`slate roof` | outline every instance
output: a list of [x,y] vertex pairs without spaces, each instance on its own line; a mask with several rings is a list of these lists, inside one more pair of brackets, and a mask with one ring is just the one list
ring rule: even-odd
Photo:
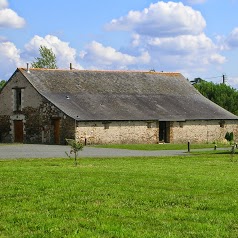
[[230,119],[238,119],[238,117],[229,112],[202,96],[190,83],[184,76],[179,73],[149,72],[123,71],[102,71],[80,70],[38,69],[31,69],[29,74],[25,68],[19,68],[19,70],[38,92],[66,114],[71,117],[83,121],[93,121],[98,120],[102,121],[125,120],[149,120],[172,121],[195,120],[206,120],[217,119],[221,120]]

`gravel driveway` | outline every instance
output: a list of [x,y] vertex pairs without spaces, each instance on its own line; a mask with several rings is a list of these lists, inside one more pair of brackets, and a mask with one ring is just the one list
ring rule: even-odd
[[[65,158],[68,156],[64,153],[70,151],[70,146],[58,145],[24,144],[13,144],[9,145],[0,144],[0,159],[19,158],[48,158],[61,157]],[[115,157],[138,156],[168,156],[185,155],[185,151],[176,150],[144,151],[134,150],[116,149],[100,148],[88,147],[84,147],[83,150],[79,152],[79,157]]]

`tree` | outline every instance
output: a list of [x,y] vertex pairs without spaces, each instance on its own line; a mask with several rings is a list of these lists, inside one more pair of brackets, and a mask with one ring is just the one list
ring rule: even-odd
[[[83,148],[83,144],[80,144],[82,143],[75,141],[77,140],[70,139],[66,139],[67,142],[70,147],[71,147],[70,154],[74,154],[74,160],[75,166],[77,166],[77,162],[78,152],[82,150]],[[71,158],[71,156],[66,152],[65,152],[68,157]]]
[[212,82],[208,82],[204,80],[200,80],[200,82],[194,84],[194,86],[202,95],[206,97],[210,100],[227,110],[236,115],[238,115],[238,91],[235,89],[225,84],[216,84]]
[[193,84],[192,85],[200,83],[203,81],[205,81],[200,78],[195,78],[193,81],[189,81]]
[[5,80],[1,80],[0,83],[0,91],[6,83],[6,81]]
[[32,67],[35,68],[41,68],[56,69],[57,67],[56,61],[56,57],[52,50],[53,49],[49,49],[45,46],[40,46],[39,50],[41,57],[35,57],[36,61],[32,63]]

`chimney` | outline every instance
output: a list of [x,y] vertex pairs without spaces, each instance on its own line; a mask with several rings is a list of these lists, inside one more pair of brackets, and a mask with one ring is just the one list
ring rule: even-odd
[[73,69],[72,64],[71,62],[70,64],[70,70],[72,70]]
[[29,63],[27,63],[27,73],[30,73],[29,67]]

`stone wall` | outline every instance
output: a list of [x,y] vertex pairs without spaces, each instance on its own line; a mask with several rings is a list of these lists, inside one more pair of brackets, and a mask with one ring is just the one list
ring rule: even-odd
[[158,129],[155,122],[149,122],[149,127],[147,122],[143,121],[124,121],[120,122],[118,121],[114,121],[109,123],[105,122],[77,122],[77,139],[83,143],[87,140],[87,144],[112,144],[135,143],[158,143]]
[[[1,92],[0,97],[1,106],[0,109],[0,142],[14,142],[14,120],[21,120],[23,123],[23,143],[39,143],[54,144],[55,140],[55,135],[53,122],[54,118],[59,120],[59,144],[65,144],[65,138],[74,138],[74,130],[75,126],[74,120],[69,118],[65,115],[56,107],[37,92],[34,88],[24,77],[20,72],[16,72],[9,81]],[[19,87],[21,90],[21,108],[17,112],[15,101],[16,91]]]
[[[76,139],[84,143],[91,144],[143,143],[158,143],[159,129],[159,123],[155,121],[120,121],[104,122],[100,121],[90,122],[76,122],[74,119],[70,118],[37,92],[34,88],[24,77],[21,73],[17,72],[11,78],[0,94],[0,142],[14,142],[14,120],[21,120],[23,124],[24,143],[38,143],[55,144],[55,124],[54,123],[57,119],[59,127],[59,138],[58,143],[62,144],[66,143],[65,139],[75,139],[75,128],[77,127]],[[197,121],[167,122],[168,126],[170,123],[170,130],[168,129],[170,143],[186,143],[189,141],[193,143],[211,143],[221,141],[223,142],[226,132],[234,132],[235,140],[238,139],[238,121],[202,120]],[[21,106],[20,110],[16,110],[15,100],[17,88],[21,88]]]
[[[77,140],[83,143],[92,144],[107,144],[140,143],[158,143],[158,136],[159,132],[158,123],[154,122],[150,123],[150,128],[148,128],[148,123],[144,121],[140,121],[118,122],[114,121],[109,123],[97,122],[77,122]],[[226,142],[224,138],[227,131],[234,133],[234,139],[238,139],[238,121],[225,121],[215,120],[209,121],[201,120],[199,121],[170,122],[170,143],[186,143],[189,141],[192,143],[203,143]]]
[[226,132],[233,132],[234,134],[234,139],[238,141],[238,121],[232,120],[223,121],[217,120],[211,120],[209,121],[205,120],[202,120],[198,121],[175,122],[171,122],[170,138],[171,136],[171,143],[186,143],[189,141],[193,143],[205,143],[222,142],[226,142],[226,140],[224,139]]
[[59,120],[59,144],[66,144],[65,138],[74,138],[75,134],[74,132],[75,124],[74,120],[70,118],[64,114],[56,107],[45,99],[42,99],[41,103],[39,108],[26,108],[24,111],[24,115],[26,115],[25,124],[26,139],[25,143],[36,143],[51,144],[55,144],[55,130],[53,120]]
[[1,142],[10,143],[12,141],[10,133],[9,133],[11,129],[10,126],[11,126],[10,121],[10,116],[4,115],[6,116],[0,116],[0,144]]
[[24,139],[25,143],[41,143],[41,130],[39,116],[39,112],[38,108],[28,107],[27,107],[23,109],[23,115],[25,115],[24,121],[24,135],[25,133]]
[[60,131],[60,144],[67,144],[65,139],[75,139],[75,120],[71,118],[65,116],[61,118],[61,121],[60,126],[61,124]]

